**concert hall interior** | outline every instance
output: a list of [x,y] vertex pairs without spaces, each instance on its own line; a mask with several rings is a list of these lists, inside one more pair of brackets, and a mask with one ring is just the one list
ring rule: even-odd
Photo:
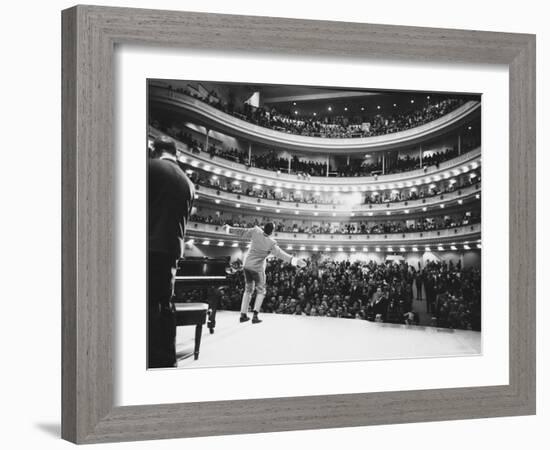
[[[218,315],[215,333],[203,337],[198,361],[184,357],[191,352],[192,332],[179,327],[177,344],[180,367],[345,360],[473,354],[481,352],[481,96],[467,93],[415,92],[174,80],[148,80],[148,140],[150,153],[156,138],[172,139],[176,145],[178,163],[196,188],[193,209],[186,226],[184,262],[175,280],[192,279],[182,268],[205,261],[225,261],[224,281],[177,283],[175,287],[176,302],[210,302],[209,295],[215,290]],[[263,323],[238,322],[245,285],[243,262],[252,242],[240,233],[228,234],[226,224],[234,228],[263,228],[266,223],[274,223],[273,237],[282,251],[308,264],[298,268],[278,258],[267,257],[265,273],[265,294],[260,313]],[[246,361],[236,349],[261,336],[269,342],[282,330],[288,343],[267,356],[260,350]],[[391,342],[355,352],[353,343],[359,340]],[[292,339],[292,333],[310,336],[306,339]]]

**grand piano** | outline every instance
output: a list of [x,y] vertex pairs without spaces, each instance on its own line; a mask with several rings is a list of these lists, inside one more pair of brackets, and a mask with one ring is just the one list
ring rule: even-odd
[[[176,326],[195,326],[194,360],[198,360],[203,326],[206,322],[211,335],[215,332],[216,318],[216,313],[221,301],[222,291],[227,282],[227,269],[229,265],[229,258],[187,257],[179,261],[175,279],[175,297],[174,302],[176,313]],[[199,298],[201,302],[189,301],[190,297]]]

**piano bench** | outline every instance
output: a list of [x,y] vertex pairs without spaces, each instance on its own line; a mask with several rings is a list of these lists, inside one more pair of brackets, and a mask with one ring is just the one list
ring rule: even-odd
[[202,327],[206,322],[209,305],[206,303],[175,303],[174,305],[176,313],[176,326],[196,325],[195,334],[194,359],[197,360],[199,356],[200,347],[202,332]]

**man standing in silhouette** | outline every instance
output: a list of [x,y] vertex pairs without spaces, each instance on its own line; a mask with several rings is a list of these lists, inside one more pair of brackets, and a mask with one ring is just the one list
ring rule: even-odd
[[175,309],[172,300],[178,259],[183,256],[185,230],[194,198],[194,186],[179,166],[176,157],[176,146],[172,140],[161,138],[154,141],[154,152],[148,163],[148,368],[172,367],[176,365],[175,341],[176,331]]

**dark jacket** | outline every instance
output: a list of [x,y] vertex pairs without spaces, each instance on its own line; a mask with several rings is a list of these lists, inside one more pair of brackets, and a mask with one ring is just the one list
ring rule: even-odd
[[175,258],[183,257],[183,248],[186,225],[190,214],[194,198],[194,186],[176,162],[168,159],[150,159],[148,166],[148,251],[166,254]]

